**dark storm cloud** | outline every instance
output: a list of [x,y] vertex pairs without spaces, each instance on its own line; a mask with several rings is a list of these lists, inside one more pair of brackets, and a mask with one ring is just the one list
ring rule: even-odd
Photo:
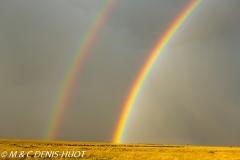
[[220,36],[224,36],[230,32],[238,30],[240,28],[239,17],[239,12],[236,8],[240,7],[240,2],[236,0],[230,1],[231,2],[227,1],[221,0],[219,1],[203,1],[201,6],[198,7],[198,9],[201,13],[202,14],[193,13],[193,17],[191,19],[191,25],[186,25],[184,28],[185,31],[183,36],[181,37],[181,41],[184,43],[194,41],[192,40],[198,41],[202,41],[217,38]]
[[153,1],[152,0],[150,4],[148,1],[141,0],[139,1],[130,1],[133,3],[129,3],[129,1],[121,1],[112,14],[111,22],[113,23],[114,27],[119,28],[124,28],[128,35],[128,37],[133,44],[135,48],[146,48],[153,47],[162,34],[163,35],[166,30],[179,13],[185,7],[188,2],[187,0],[181,1],[168,1],[164,0],[159,3],[159,1]]
[[[238,84],[240,75],[238,71],[239,52],[239,1],[205,1],[190,18],[173,40],[149,77],[141,93],[129,122],[124,142],[167,143],[177,144],[232,145],[239,145],[240,141],[234,140],[240,132],[237,127],[239,108],[239,103],[238,97],[240,88]],[[9,138],[43,139],[52,109],[72,58],[92,21],[96,16],[103,1],[79,1],[75,0],[61,1],[24,1],[0,1],[0,83],[1,127],[0,137]],[[91,46],[83,62],[66,110],[61,120],[60,129],[56,138],[60,140],[89,141],[111,141],[120,112],[130,88],[145,60],[161,36],[189,1],[142,1],[126,1],[116,2]]]

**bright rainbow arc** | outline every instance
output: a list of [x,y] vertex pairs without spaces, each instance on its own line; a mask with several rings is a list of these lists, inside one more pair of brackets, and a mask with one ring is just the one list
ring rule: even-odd
[[122,139],[123,138],[126,126],[129,116],[132,110],[137,97],[150,71],[159,57],[175,34],[198,6],[199,6],[202,1],[203,0],[193,0],[183,11],[172,24],[170,27],[160,39],[156,46],[151,53],[140,72],[132,87],[125,103],[121,114],[120,117],[113,139],[113,143],[121,143]]
[[61,87],[60,90],[58,97],[55,103],[54,107],[50,116],[51,119],[46,131],[45,135],[45,139],[54,139],[59,129],[60,124],[63,114],[66,109],[69,98],[76,80],[83,61],[85,56],[91,45],[97,36],[100,29],[113,6],[116,1],[114,0],[105,0],[98,13],[92,22],[84,37],[83,36],[82,41],[78,50],[74,56],[73,57],[72,62],[65,77]]

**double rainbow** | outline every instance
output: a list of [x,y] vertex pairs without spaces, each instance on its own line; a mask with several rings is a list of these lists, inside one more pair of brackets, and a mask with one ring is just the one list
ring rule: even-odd
[[136,79],[132,87],[125,103],[118,123],[116,129],[113,139],[113,143],[121,143],[123,138],[127,123],[129,121],[129,117],[132,111],[137,97],[151,69],[152,69],[158,58],[162,53],[176,33],[184,23],[192,14],[200,4],[201,4],[202,0],[192,0],[189,4],[180,14],[172,24],[171,24],[169,29],[164,33],[163,37],[161,37],[156,46],[150,54],[149,58],[148,58]]
[[[83,60],[89,48],[95,39],[102,25],[110,11],[113,7],[115,0],[105,0],[101,8],[96,16],[92,22],[88,30],[83,38],[79,48],[73,57],[72,62],[61,86],[59,94],[51,113],[51,119],[46,131],[45,139],[53,139],[56,137],[64,111],[66,110],[68,100],[70,96]],[[176,33],[184,23],[191,15],[201,3],[203,0],[192,0],[190,4],[185,8],[171,25],[160,39],[148,58],[136,79],[132,87],[121,112],[119,121],[116,128],[112,142],[117,143],[121,143],[123,138],[127,123],[130,115],[132,111],[137,97],[150,71],[153,67],[157,60]]]

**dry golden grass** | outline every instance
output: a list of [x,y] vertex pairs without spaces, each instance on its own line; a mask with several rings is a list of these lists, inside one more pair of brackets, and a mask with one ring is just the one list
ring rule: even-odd
[[[234,147],[217,147],[195,146],[181,146],[165,145],[143,144],[128,144],[124,145],[107,143],[78,142],[49,141],[32,140],[0,140],[0,159],[11,159],[10,157],[2,158],[1,154],[6,150],[8,154],[12,151],[19,151],[15,159],[76,159],[107,160],[166,160],[182,160],[180,159],[189,160],[194,160],[198,159],[205,160],[233,160],[240,160],[240,148]],[[86,151],[83,157],[73,158],[63,157],[59,156],[55,158],[49,158],[42,156],[45,158],[34,158],[34,153],[37,151],[56,151],[63,152],[70,151],[74,152],[79,151]],[[24,150],[25,156],[19,157],[19,152]],[[26,157],[27,152],[31,157]]]

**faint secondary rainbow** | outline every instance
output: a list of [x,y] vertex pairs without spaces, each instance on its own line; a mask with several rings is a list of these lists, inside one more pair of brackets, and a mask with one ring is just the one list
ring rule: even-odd
[[66,109],[68,101],[72,91],[74,85],[78,74],[85,56],[87,53],[90,47],[97,36],[100,29],[113,6],[116,1],[117,0],[105,0],[99,10],[96,16],[93,20],[85,34],[76,53],[74,55],[72,59],[72,62],[69,67],[68,71],[60,88],[59,94],[56,100],[50,116],[50,120],[46,130],[45,137],[43,138],[48,139],[54,139],[56,136],[59,129],[60,124],[63,114]]
[[160,39],[147,60],[140,71],[131,89],[129,94],[123,107],[122,113],[120,114],[120,118],[117,125],[114,135],[113,139],[113,143],[121,143],[125,130],[127,123],[137,97],[150,71],[160,55],[161,55],[166,47],[174,36],[175,34],[189,17],[197,7],[201,4],[202,0],[192,0],[187,6],[173,22],[164,34]]

